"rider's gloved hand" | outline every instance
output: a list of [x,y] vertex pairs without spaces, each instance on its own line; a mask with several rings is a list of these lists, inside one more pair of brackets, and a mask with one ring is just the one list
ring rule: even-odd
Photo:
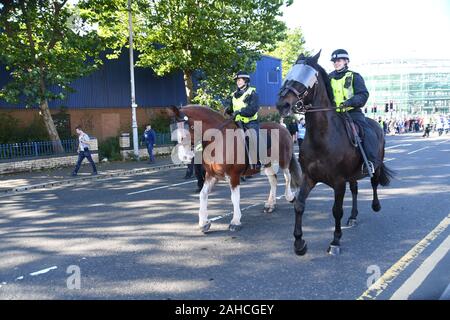
[[340,107],[349,107],[350,105],[348,102],[348,100],[345,101],[340,104]]

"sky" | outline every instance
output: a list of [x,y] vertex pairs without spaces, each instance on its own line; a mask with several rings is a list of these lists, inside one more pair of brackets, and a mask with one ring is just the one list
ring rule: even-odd
[[339,48],[347,49],[350,56],[350,63],[355,65],[374,60],[398,58],[445,58],[450,59],[450,0],[378,0],[374,1],[362,0],[294,0],[293,4],[283,10],[284,14],[282,20],[286,22],[289,28],[301,27],[306,43],[306,47],[314,53],[322,49],[321,57],[319,63],[328,70],[332,67],[329,61],[332,50]]

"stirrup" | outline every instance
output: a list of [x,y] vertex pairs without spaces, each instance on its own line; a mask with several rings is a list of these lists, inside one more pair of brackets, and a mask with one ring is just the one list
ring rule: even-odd
[[369,173],[369,169],[371,173],[374,174],[375,172],[375,168],[373,162],[369,161],[367,161],[368,165],[369,168],[367,169],[364,162],[362,165],[362,166],[361,170],[363,174],[367,174]]

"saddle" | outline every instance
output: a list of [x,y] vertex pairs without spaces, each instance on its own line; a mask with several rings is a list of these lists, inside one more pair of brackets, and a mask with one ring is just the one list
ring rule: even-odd
[[352,119],[347,113],[342,113],[344,114],[339,114],[343,120],[347,136],[351,144],[356,148],[358,145],[356,141],[357,136],[362,141],[364,141],[364,130],[362,126],[361,126]]

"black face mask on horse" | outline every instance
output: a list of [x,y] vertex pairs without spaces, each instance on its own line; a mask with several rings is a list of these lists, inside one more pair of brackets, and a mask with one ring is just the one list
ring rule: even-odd
[[[357,209],[357,180],[365,177],[360,170],[363,160],[360,153],[348,138],[344,121],[336,111],[336,107],[333,101],[333,93],[328,75],[318,63],[320,52],[313,57],[307,57],[300,55],[296,63],[288,75],[280,91],[277,109],[282,116],[286,116],[292,113],[305,113],[306,123],[306,134],[300,149],[299,158],[303,173],[302,182],[294,204],[295,211],[294,248],[298,255],[306,254],[307,248],[302,231],[302,218],[307,197],[316,184],[321,182],[334,189],[334,198],[333,214],[335,221],[334,237],[327,252],[338,255],[340,251],[340,239],[342,235],[341,224],[343,213],[343,201],[347,182],[349,182],[353,201],[351,216],[347,223],[350,227],[356,225]],[[378,185],[387,186],[394,173],[381,162],[376,168],[371,181],[373,193],[372,209],[378,212],[381,208],[377,193]],[[377,152],[380,159],[384,159],[384,134],[376,121],[368,119],[368,124],[377,136]]]

